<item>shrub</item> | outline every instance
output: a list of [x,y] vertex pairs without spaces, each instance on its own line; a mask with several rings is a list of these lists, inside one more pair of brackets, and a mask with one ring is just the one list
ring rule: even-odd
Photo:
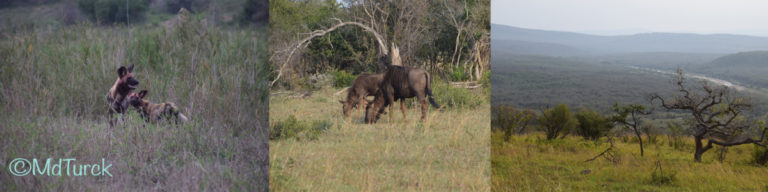
[[437,81],[433,80],[431,87],[435,99],[437,103],[443,107],[460,107],[475,108],[483,103],[483,97],[473,91],[468,89],[455,87],[449,84],[442,81]]
[[592,110],[588,109],[583,109],[575,115],[575,116],[579,123],[577,127],[577,133],[586,139],[592,140],[596,140],[603,136],[611,129],[612,125],[609,119],[604,117],[598,113]]
[[333,74],[333,81],[334,87],[340,88],[341,87],[347,87],[352,85],[356,77],[357,76],[342,70],[338,70],[340,71],[334,71]]
[[578,126],[578,120],[572,116],[570,111],[567,105],[563,104],[559,104],[553,108],[546,109],[539,118],[538,121],[541,126],[541,128],[546,134],[548,140],[555,139],[562,134],[562,138],[571,130]]
[[530,110],[519,110],[511,106],[501,105],[503,106],[494,106],[492,109],[492,118],[491,120],[493,128],[503,131],[504,135],[504,141],[509,141],[512,134],[521,134],[526,132],[529,125],[533,124],[538,115],[534,112]]
[[78,0],[78,5],[80,10],[94,21],[98,23],[127,23],[130,21],[139,21],[143,19],[149,4],[149,1],[145,0],[133,0],[129,1],[119,0]]
[[490,88],[491,86],[491,72],[489,71],[485,71],[482,75],[479,81],[479,82],[482,86],[486,88]]
[[754,148],[752,154],[752,162],[758,165],[763,166],[768,165],[768,149],[767,149],[764,147],[758,145],[754,145]]
[[271,140],[277,140],[293,138],[300,140],[303,138],[310,140],[314,140],[318,138],[322,133],[330,128],[333,124],[326,120],[309,122],[297,120],[294,115],[290,115],[287,119],[280,121],[276,122],[275,124],[270,126],[269,135]]
[[451,80],[454,81],[465,81],[469,79],[469,77],[467,73],[460,67],[454,67],[454,68],[450,74]]

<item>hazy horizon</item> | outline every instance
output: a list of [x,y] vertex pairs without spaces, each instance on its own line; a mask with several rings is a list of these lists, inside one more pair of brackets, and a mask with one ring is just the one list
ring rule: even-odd
[[768,37],[768,25],[762,25],[762,18],[768,18],[768,1],[747,0],[735,1],[703,0],[687,0],[669,1],[657,0],[635,1],[592,0],[570,1],[552,0],[530,1],[491,1],[491,23],[531,29],[572,32],[606,36],[627,35],[642,33],[674,33],[711,34],[730,34]]

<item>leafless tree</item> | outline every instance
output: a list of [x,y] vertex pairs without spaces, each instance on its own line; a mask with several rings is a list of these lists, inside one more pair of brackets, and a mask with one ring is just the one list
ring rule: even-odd
[[[754,139],[752,134],[748,133],[749,128],[754,125],[745,120],[742,112],[750,108],[751,104],[744,98],[735,95],[725,86],[713,86],[702,80],[700,89],[695,89],[688,86],[682,70],[678,69],[674,83],[678,88],[679,96],[665,98],[657,94],[650,95],[651,102],[658,100],[663,108],[670,110],[681,110],[691,114],[694,120],[694,130],[695,147],[694,160],[700,162],[703,153],[717,145],[725,147],[746,144],[756,144],[764,147],[767,146],[763,142],[766,128],[763,126],[758,139]],[[703,139],[707,139],[707,144],[704,145]]]

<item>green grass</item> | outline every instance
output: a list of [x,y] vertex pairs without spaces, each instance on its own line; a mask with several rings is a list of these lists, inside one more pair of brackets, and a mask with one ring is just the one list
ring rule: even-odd
[[399,108],[388,113],[394,113],[390,123],[388,115],[383,115],[381,120],[376,124],[372,125],[362,123],[363,118],[361,110],[353,111],[348,119],[343,119],[342,106],[336,101],[346,94],[332,95],[340,89],[323,89],[312,94],[311,98],[301,99],[275,93],[270,98],[270,125],[274,126],[281,122],[291,122],[290,117],[294,116],[300,124],[326,119],[332,125],[315,139],[291,138],[270,141],[270,189],[276,191],[421,191],[429,190],[440,191],[488,191],[490,175],[489,168],[489,106],[487,102],[475,108],[463,107],[444,109],[440,111],[430,108],[425,122],[418,121],[421,113],[418,107],[408,108],[405,122]]
[[[266,123],[268,108],[267,67],[268,29],[225,29],[201,25],[197,20],[188,20],[179,28],[145,27],[98,27],[85,24],[67,27],[36,28],[0,36],[0,133],[0,167],[6,167],[13,158],[76,158],[81,162],[96,162],[103,158],[114,166],[110,170],[114,178],[78,177],[12,176],[6,171],[0,172],[0,186],[5,189],[67,191],[107,191],[116,189],[182,191],[215,190],[267,190],[268,138]],[[135,64],[134,75],[140,82],[138,90],[149,89],[148,100],[154,102],[174,101],[191,121],[179,127],[165,124],[156,125],[146,124],[132,112],[128,121],[110,129],[107,123],[105,95],[117,78],[117,67]]]
[[[765,181],[768,168],[757,166],[751,163],[752,145],[742,145],[729,148],[724,162],[717,161],[718,151],[714,149],[704,154],[702,163],[694,163],[693,158],[693,138],[687,138],[685,149],[677,150],[670,146],[667,138],[659,138],[656,143],[647,143],[644,157],[640,156],[637,142],[630,136],[617,138],[616,147],[619,163],[615,164],[602,158],[589,162],[585,162],[610,146],[604,139],[599,142],[587,141],[572,135],[562,140],[544,141],[542,134],[516,135],[508,142],[503,142],[503,133],[495,132],[492,135],[491,154],[492,178],[491,176],[492,191],[763,191],[768,185]],[[664,174],[655,173],[657,161],[661,163]],[[589,174],[582,174],[583,170],[591,170]]]

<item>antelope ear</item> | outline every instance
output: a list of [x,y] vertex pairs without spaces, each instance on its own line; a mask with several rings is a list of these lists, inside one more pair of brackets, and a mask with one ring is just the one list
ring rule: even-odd
[[344,104],[343,100],[338,100],[339,103]]
[[135,64],[131,64],[128,68],[128,71],[131,72],[133,71],[134,65]]
[[138,95],[139,97],[139,98],[143,99],[145,97],[148,92],[147,90],[141,90]]
[[118,71],[118,77],[121,78],[127,74],[128,72],[126,68],[122,66],[118,69],[117,73]]

